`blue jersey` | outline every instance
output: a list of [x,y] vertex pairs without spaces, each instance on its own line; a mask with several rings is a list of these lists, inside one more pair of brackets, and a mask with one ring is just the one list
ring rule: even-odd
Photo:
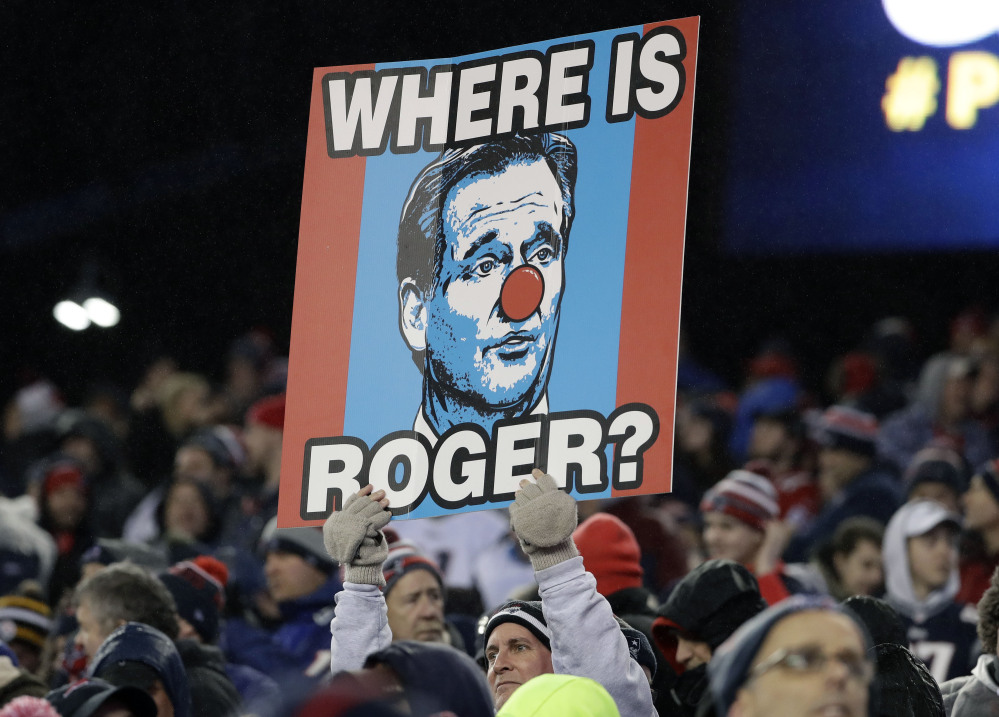
[[977,634],[977,612],[974,606],[953,603],[920,623],[905,615],[901,615],[906,627],[912,653],[924,662],[938,684],[953,678],[968,675],[977,661],[981,649]]

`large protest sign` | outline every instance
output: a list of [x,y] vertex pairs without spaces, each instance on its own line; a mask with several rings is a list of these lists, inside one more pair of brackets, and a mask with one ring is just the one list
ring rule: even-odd
[[561,39],[449,60],[326,68],[314,72],[297,265],[278,522],[285,526],[317,523],[368,482],[388,492],[395,516],[421,517],[507,505],[532,466],[542,467],[582,499],[669,491],[684,236],[698,22],[689,18]]

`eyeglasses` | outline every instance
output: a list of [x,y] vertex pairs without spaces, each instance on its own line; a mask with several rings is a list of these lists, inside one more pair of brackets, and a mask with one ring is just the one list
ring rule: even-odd
[[845,666],[849,678],[868,685],[873,678],[875,670],[874,664],[864,656],[848,653],[828,655],[817,645],[792,648],[786,648],[778,650],[750,671],[749,680],[753,681],[772,669],[779,668],[798,674],[810,674],[822,672],[832,659]]

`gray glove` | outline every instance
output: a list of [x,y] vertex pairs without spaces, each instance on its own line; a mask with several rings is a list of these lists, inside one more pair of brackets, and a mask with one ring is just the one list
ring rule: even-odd
[[535,469],[536,483],[529,483],[516,493],[514,503],[509,506],[512,527],[536,572],[580,555],[571,537],[577,523],[576,501],[567,493],[560,490],[552,477]]
[[390,520],[391,513],[368,495],[353,494],[346,502],[342,510],[334,512],[328,517],[323,529],[325,546],[328,554],[345,567],[344,581],[381,586],[385,586],[382,565],[388,554],[387,542],[381,530]]

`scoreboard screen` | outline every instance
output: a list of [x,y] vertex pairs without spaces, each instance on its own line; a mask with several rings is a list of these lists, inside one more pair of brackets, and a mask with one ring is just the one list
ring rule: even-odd
[[984,249],[999,247],[999,3],[994,0],[894,0],[830,3],[795,0],[781,3],[757,3],[740,11],[736,40],[722,242],[734,254],[789,254]]

